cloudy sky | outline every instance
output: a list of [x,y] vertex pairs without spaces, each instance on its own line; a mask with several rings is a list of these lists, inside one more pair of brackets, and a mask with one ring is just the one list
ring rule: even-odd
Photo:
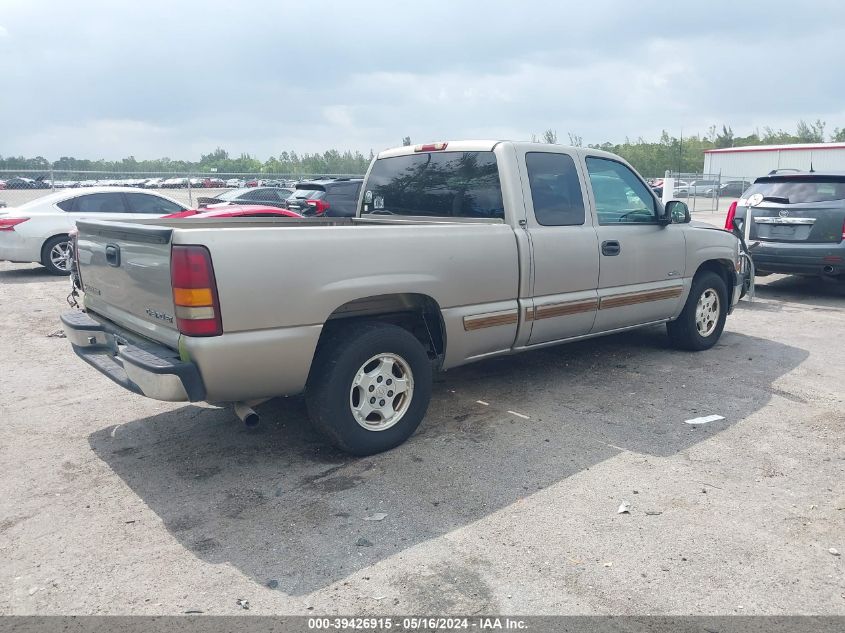
[[842,66],[845,31],[845,2],[806,0],[800,3],[709,0],[697,3],[608,0],[581,2],[498,0],[405,2],[366,0],[326,2],[178,0],[137,2],[42,0],[0,0],[0,155],[42,155],[53,161],[64,155],[91,158],[196,158],[220,145],[234,155],[244,151],[263,159],[285,150],[320,151],[329,148],[369,151],[397,145],[406,134],[416,142],[462,138],[527,138],[550,127],[564,140],[571,131],[588,143],[658,137],[662,129],[686,135],[728,122],[739,135],[767,125],[792,129],[797,119],[826,119],[829,129],[845,126],[845,71]]

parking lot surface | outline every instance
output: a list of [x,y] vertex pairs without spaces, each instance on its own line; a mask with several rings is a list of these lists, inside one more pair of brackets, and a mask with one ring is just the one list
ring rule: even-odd
[[[126,392],[77,359],[58,331],[69,283],[34,266],[0,263],[0,607],[2,614],[238,614],[245,599],[255,614],[391,613],[626,614],[845,614],[845,531],[845,354],[845,287],[789,277],[761,278],[755,303],[741,302],[715,349],[698,354],[670,350],[663,328],[653,328],[480,363],[438,375],[429,414],[412,440],[393,451],[361,460],[331,450],[310,428],[300,398],[278,399],[259,406],[264,426],[249,432],[228,409],[151,401]],[[725,419],[694,426],[684,421],[713,414]]]

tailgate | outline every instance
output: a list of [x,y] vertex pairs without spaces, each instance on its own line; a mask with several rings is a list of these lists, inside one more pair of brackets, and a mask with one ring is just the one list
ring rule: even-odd
[[87,309],[100,315],[131,331],[174,348],[178,345],[179,334],[176,323],[171,285],[170,266],[172,229],[157,226],[101,221],[78,221],[77,226],[79,231],[77,253]]
[[828,243],[841,241],[845,219],[845,208],[841,201],[781,205],[765,203],[756,207],[752,207],[753,220],[750,229],[750,238],[769,241],[811,243]]

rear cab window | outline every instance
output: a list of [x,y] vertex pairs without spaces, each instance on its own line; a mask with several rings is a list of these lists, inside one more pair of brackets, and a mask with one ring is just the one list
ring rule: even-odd
[[378,159],[371,169],[362,201],[361,214],[369,214],[462,218],[491,218],[504,219],[504,206],[496,157],[492,151],[421,153]]

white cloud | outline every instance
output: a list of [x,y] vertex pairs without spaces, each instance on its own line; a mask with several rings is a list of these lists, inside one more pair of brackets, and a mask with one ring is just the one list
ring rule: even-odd
[[3,38],[8,36],[8,30],[5,26],[1,25],[0,26],[0,38]]
[[[57,5],[47,13],[25,0],[6,1],[0,35],[0,56],[4,61],[3,94],[15,97],[0,100],[0,137],[4,154],[119,158],[124,156],[194,158],[219,146],[263,158],[288,150],[311,152],[333,148],[367,151],[397,145],[406,134],[416,141],[479,137],[525,138],[554,127],[562,140],[572,131],[589,143],[658,137],[661,131],[696,133],[726,122],[742,135],[760,126],[793,128],[797,119],[827,119],[829,129],[845,126],[845,86],[834,80],[826,60],[837,59],[845,31],[845,3],[805,0],[804,11],[828,16],[810,30],[796,31],[789,15],[727,0],[713,0],[705,7],[672,4],[669,28],[664,28],[665,4],[655,1],[596,0],[586,3],[493,0],[417,5],[377,0],[336,3],[312,0],[313,13],[321,15],[317,43],[307,46],[288,36],[295,30],[285,25],[299,6],[297,0],[252,0],[237,11],[216,0],[148,0],[147,10],[105,0]],[[802,54],[771,58],[786,42]],[[746,98],[773,87],[772,98]],[[710,15],[731,15],[730,20],[709,20]],[[747,24],[754,23],[754,38],[748,37]]]

